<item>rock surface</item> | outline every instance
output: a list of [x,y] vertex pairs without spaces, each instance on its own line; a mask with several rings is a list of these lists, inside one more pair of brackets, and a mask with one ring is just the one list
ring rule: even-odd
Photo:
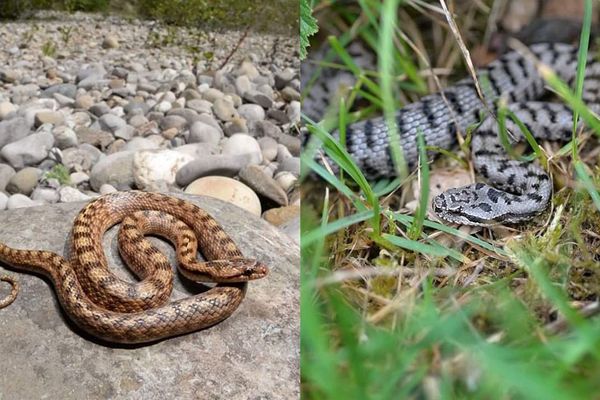
[[[297,399],[300,395],[299,354],[299,248],[275,228],[238,208],[214,199],[194,197],[194,202],[213,215],[238,244],[245,255],[259,259],[271,267],[269,277],[250,283],[247,295],[241,306],[230,318],[215,326],[202,331],[143,346],[112,346],[95,341],[70,323],[60,310],[48,281],[33,275],[9,272],[21,282],[21,291],[16,301],[0,313],[2,372],[0,376],[0,392],[6,400],[22,398],[99,399],[113,398],[242,399]],[[63,254],[67,235],[75,216],[84,203],[70,203],[0,212],[0,241],[19,248],[44,249]],[[121,271],[121,262],[116,249],[116,229],[111,229],[104,239],[104,246],[110,264]],[[175,297],[189,295],[176,276]],[[169,247],[163,242],[155,240],[162,250]],[[7,289],[2,284],[0,294],[5,294]],[[173,251],[167,253],[173,262]]]

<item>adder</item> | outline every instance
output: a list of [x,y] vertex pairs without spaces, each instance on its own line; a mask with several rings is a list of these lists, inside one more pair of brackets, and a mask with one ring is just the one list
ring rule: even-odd
[[[489,114],[473,133],[471,148],[474,168],[489,184],[476,183],[444,192],[433,199],[433,210],[443,219],[460,224],[485,226],[501,223],[513,223],[527,220],[543,211],[551,199],[553,187],[550,177],[537,163],[511,159],[500,142],[497,120],[488,113],[497,114],[499,97],[506,99],[509,108],[537,140],[566,141],[571,139],[573,124],[573,112],[567,105],[539,100],[547,92],[544,82],[532,60],[513,50],[477,71],[485,101],[478,95],[475,84],[471,78],[463,79],[438,93],[426,96],[419,101],[400,108],[395,115],[404,157],[410,168],[415,168],[418,160],[416,134],[421,130],[427,145],[452,150],[457,144],[457,133],[479,122],[481,113]],[[346,149],[368,180],[392,177],[396,174],[388,138],[388,125],[382,116],[349,124],[346,128]],[[572,84],[576,75],[578,49],[572,45],[556,43],[539,43],[528,47],[534,58],[554,71],[565,83]],[[590,57],[587,64],[583,90],[583,100],[593,112],[598,112],[600,103],[600,63]],[[317,117],[315,110],[323,110],[323,98],[332,92],[335,80],[328,76],[309,91],[303,106],[308,116]],[[518,125],[511,119],[506,119],[506,127],[513,145],[524,137]],[[348,80],[348,73],[342,74],[336,80]],[[336,164],[328,160],[333,169],[337,171]]]

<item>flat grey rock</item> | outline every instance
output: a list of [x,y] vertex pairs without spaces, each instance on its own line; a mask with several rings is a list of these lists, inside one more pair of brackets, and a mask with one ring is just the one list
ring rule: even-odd
[[[246,256],[257,258],[272,268],[265,279],[250,282],[247,295],[240,307],[230,318],[215,326],[198,332],[138,347],[115,346],[97,342],[74,326],[61,311],[49,282],[36,276],[13,272],[8,273],[20,281],[21,289],[16,302],[0,311],[2,370],[0,377],[0,392],[3,400],[32,398],[89,399],[121,398],[140,399],[170,398],[185,399],[294,399],[300,397],[299,366],[299,247],[274,227],[232,205],[210,198],[178,195],[190,199],[213,215],[237,243]],[[46,249],[63,255],[67,236],[74,218],[84,203],[70,203],[0,212],[0,240],[8,245],[24,249]],[[110,265],[119,273],[124,273],[116,248],[116,229],[112,228],[103,240]],[[189,295],[177,276],[173,298]],[[159,246],[174,261],[171,246],[152,238]],[[3,284],[0,288],[0,297],[8,292]]]

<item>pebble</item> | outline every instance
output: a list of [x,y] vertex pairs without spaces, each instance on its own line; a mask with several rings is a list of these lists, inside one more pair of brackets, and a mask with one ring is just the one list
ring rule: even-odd
[[186,104],[186,107],[200,114],[212,114],[212,103],[209,101],[201,99],[193,98],[195,99],[188,100]]
[[63,114],[59,112],[49,111],[40,111],[35,114],[35,126],[38,127],[46,123],[54,125],[62,125],[65,120]]
[[264,160],[269,161],[274,161],[277,156],[278,146],[277,141],[270,137],[263,137],[257,140],[260,146],[263,157]]
[[86,65],[77,72],[76,81],[77,83],[81,83],[81,82],[91,78],[97,79],[101,79],[105,76],[107,72],[101,62],[97,62],[90,64]]
[[74,188],[67,186],[63,186],[59,191],[60,201],[63,202],[87,201],[91,200],[93,198],[85,194]]
[[289,86],[284,88],[281,92],[282,98],[287,101],[289,102],[294,101],[300,101],[301,99],[301,95],[299,92]]
[[213,104],[218,100],[223,99],[224,95],[224,93],[219,90],[215,88],[208,88],[208,89],[202,92],[202,98],[208,101],[212,104]]
[[21,139],[25,137],[29,134],[31,125],[27,123],[26,118],[18,117],[14,118],[0,122],[0,148],[4,147],[7,144]]
[[74,99],[76,95],[77,91],[77,86],[73,84],[67,83],[57,84],[49,87],[42,91],[40,96],[43,98],[53,98],[54,94],[58,93],[64,96]]
[[54,137],[51,133],[44,132],[33,134],[5,146],[0,151],[0,156],[16,169],[24,168],[24,166],[34,165],[45,159],[48,155],[49,151],[54,144]]
[[190,156],[194,159],[198,159],[203,158],[209,155],[214,155],[220,152],[217,145],[209,143],[190,143],[177,147],[173,148],[173,150]]
[[244,94],[252,89],[252,84],[250,80],[247,75],[242,75],[237,77],[235,81],[236,92],[243,96]]
[[114,132],[128,125],[127,124],[126,121],[119,117],[112,114],[108,113],[101,116],[98,121],[102,129],[107,131]]
[[85,143],[75,147],[63,150],[62,155],[62,162],[68,169],[78,171],[89,171],[104,155],[99,149],[89,144]]
[[299,178],[301,165],[300,158],[296,157],[288,157],[283,160],[280,164],[278,171],[285,171],[289,172],[293,174],[297,177]]
[[113,186],[109,184],[102,184],[99,189],[100,194],[103,195],[111,193],[117,192],[117,189]]
[[74,147],[78,146],[78,139],[76,133],[70,128],[66,126],[60,126],[53,129],[52,131],[55,140],[55,144],[58,148],[63,149]]
[[123,140],[127,141],[132,139],[135,133],[135,129],[133,126],[125,124],[125,125],[115,130],[114,133],[115,138],[123,139]]
[[147,118],[143,115],[138,114],[134,114],[129,118],[128,123],[131,127],[137,128],[141,127],[149,122]]
[[57,93],[53,97],[54,99],[61,108],[64,107],[70,107],[74,104],[74,100],[70,98]]
[[222,153],[225,155],[248,155],[250,158],[252,164],[260,164],[262,161],[262,151],[256,139],[248,135],[242,134],[234,134],[226,141],[222,148]]
[[[292,39],[252,34],[232,56],[228,46],[199,42],[200,51],[214,51],[214,60],[200,60],[191,70],[187,53],[177,44],[149,49],[146,42],[150,30],[147,22],[109,17],[115,23],[109,24],[92,16],[77,13],[67,18],[51,19],[44,23],[23,49],[1,38],[24,37],[32,25],[27,21],[21,24],[9,22],[0,25],[0,40],[5,46],[0,58],[3,62],[0,71],[0,157],[0,193],[10,185],[11,193],[30,197],[0,197],[0,208],[27,205],[86,200],[103,193],[134,188],[149,190],[195,190],[231,201],[260,215],[264,209],[284,207],[298,193],[296,176],[301,144],[293,124],[300,120],[300,83],[295,45]],[[60,46],[55,56],[44,56],[41,48],[49,38],[56,37],[57,27],[73,27],[78,34]],[[69,173],[67,182],[42,176],[61,163]],[[227,66],[215,71],[214,67],[230,56]],[[275,38],[279,43],[276,54],[271,54]],[[166,35],[165,27],[152,27]],[[214,33],[220,40],[228,37]]]
[[39,179],[41,175],[41,170],[37,168],[31,167],[26,167],[17,172],[11,177],[6,186],[6,191],[9,193],[18,193],[26,195],[30,195],[37,184]]
[[285,192],[277,183],[274,179],[264,173],[260,167],[256,165],[249,165],[241,170],[239,173],[240,180],[254,190],[254,192],[266,199],[267,199],[281,206],[284,206],[288,204],[288,199]]
[[265,113],[264,109],[260,106],[255,104],[241,104],[237,110],[240,116],[248,121],[254,122],[266,119],[265,118]]
[[298,177],[292,173],[288,171],[282,171],[275,174],[274,179],[283,190],[287,192],[295,185],[298,180]]
[[89,175],[83,172],[74,172],[70,174],[70,183],[73,185],[77,186],[85,182],[89,182]]
[[0,72],[0,80],[6,83],[14,83],[18,81],[21,77],[18,71],[14,70],[3,70],[1,71]]
[[37,186],[33,191],[30,196],[31,199],[41,201],[45,203],[57,203],[60,199],[60,195],[56,190],[52,188],[43,187]]
[[209,155],[192,161],[183,166],[176,174],[176,183],[181,186],[185,186],[197,178],[210,175],[217,175],[230,177],[234,176],[243,168],[252,162],[251,156],[246,154],[229,156],[225,155]]
[[236,72],[238,76],[242,75],[246,75],[249,79],[253,80],[259,77],[260,73],[251,61],[246,59],[246,60],[242,61]]
[[4,191],[6,188],[6,186],[12,177],[16,173],[14,169],[10,166],[6,164],[0,163],[0,192]]
[[132,151],[149,150],[156,149],[160,146],[156,142],[149,138],[139,137],[134,137],[131,141],[127,142],[122,151]]
[[[183,117],[187,123],[186,128],[195,122],[199,120],[199,116],[198,112],[188,108],[174,108],[167,112],[167,116],[176,116]],[[172,104],[178,104],[176,101]]]
[[189,122],[184,117],[177,115],[169,115],[163,118],[162,118],[159,124],[160,128],[164,130],[171,129],[169,128],[174,128],[180,131],[184,129]]
[[185,190],[186,193],[197,195],[203,195],[217,198],[240,207],[257,216],[261,216],[261,204],[259,198],[249,187],[238,181],[231,178],[219,176],[207,176],[193,181]]
[[207,143],[218,144],[223,136],[222,131],[202,121],[196,121],[191,125],[188,140],[189,143]]
[[243,94],[243,98],[252,103],[257,104],[266,109],[270,108],[273,104],[273,100],[267,95],[263,93],[256,90],[249,90]]
[[92,188],[97,191],[103,184],[108,183],[119,189],[124,190],[131,189],[134,183],[133,170],[133,151],[122,151],[107,156],[98,161],[93,167],[90,174],[90,183]]
[[39,200],[35,200],[35,201],[31,199],[25,195],[18,193],[10,196],[7,201],[6,208],[9,209],[14,209],[34,206],[44,204]]
[[270,137],[276,140],[278,140],[282,133],[280,128],[272,122],[268,120],[258,121],[253,124],[253,135],[257,137]]
[[286,108],[286,114],[289,119],[290,122],[294,124],[299,124],[301,120],[301,105],[300,101],[291,101],[289,105]]
[[97,103],[93,105],[89,108],[89,112],[98,117],[99,117],[110,112],[111,110],[109,106],[105,103],[101,102],[102,103]]
[[277,208],[273,208],[268,210],[264,212],[262,217],[267,221],[276,226],[280,226],[287,223],[300,215],[300,207],[296,205],[286,206]]
[[77,108],[88,110],[89,109],[94,105],[94,101],[93,97],[87,94],[83,94],[85,95],[78,96],[75,100],[74,107]]
[[102,44],[102,48],[107,49],[115,49],[119,47],[119,41],[117,37],[113,35],[106,35],[103,40]]
[[286,68],[285,70],[279,71],[274,74],[274,80],[276,89],[280,90],[288,86],[291,81],[297,76],[297,72],[291,68]]
[[225,135],[229,137],[237,133],[241,133],[248,134],[248,129],[247,125],[246,120],[240,117],[236,117],[231,121],[225,123],[224,130]]
[[175,184],[175,179],[177,171],[182,167],[193,160],[193,157],[183,153],[172,150],[148,150],[135,152],[133,158],[133,174],[136,187],[143,190],[156,191],[165,186],[169,187]]
[[223,121],[231,121],[235,118],[239,116],[237,112],[234,107],[233,103],[223,98],[219,98],[214,101],[213,106],[213,111],[216,117]]
[[221,125],[217,121],[213,116],[205,114],[201,114],[199,115],[198,116],[198,121],[203,122],[214,127],[220,131],[222,131]]
[[284,146],[288,153],[294,156],[299,156],[301,151],[301,141],[299,137],[281,133],[277,139],[280,145]]
[[4,101],[0,102],[0,120],[2,120],[6,119],[10,116],[17,111],[17,107],[15,105],[8,101]]
[[149,111],[150,107],[147,103],[140,99],[134,99],[128,103],[124,108],[124,110],[128,115],[132,115],[137,112],[138,112],[142,115],[144,115]]
[[292,155],[287,147],[278,144],[277,152],[277,156],[276,158],[278,162],[281,162],[286,159],[292,157]]

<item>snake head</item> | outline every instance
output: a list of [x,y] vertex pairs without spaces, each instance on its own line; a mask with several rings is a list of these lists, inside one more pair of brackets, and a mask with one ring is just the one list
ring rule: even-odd
[[243,282],[263,278],[268,274],[268,267],[260,261],[251,259],[241,258],[234,258],[227,260],[219,260],[220,265],[219,272],[220,277],[219,282]]
[[484,184],[479,183],[449,190],[436,196],[432,202],[432,207],[437,216],[447,221],[463,225],[487,226],[496,223],[495,220],[498,216],[489,198],[485,197],[489,189],[496,190]]

